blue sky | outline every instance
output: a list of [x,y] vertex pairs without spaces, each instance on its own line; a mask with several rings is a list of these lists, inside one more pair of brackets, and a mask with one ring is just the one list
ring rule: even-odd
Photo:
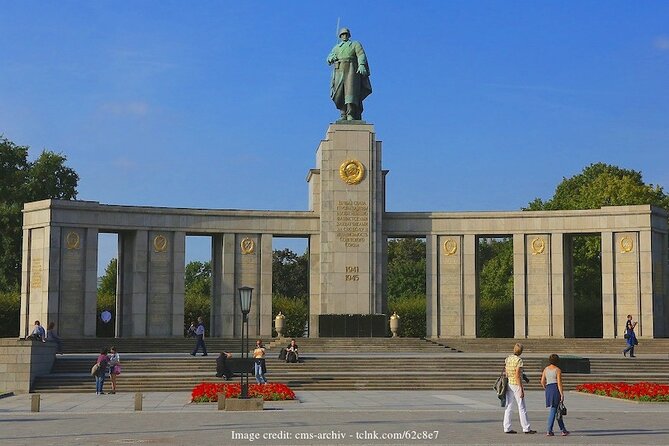
[[3,36],[0,40],[0,134],[18,144],[31,146],[33,158],[44,148],[64,153],[81,178],[78,198],[102,203],[177,207],[303,210],[307,208],[306,172],[314,166],[315,149],[330,123],[339,117],[329,97],[330,70],[324,60],[336,41],[337,18],[363,44],[370,62],[373,93],[366,101],[364,119],[374,124],[383,146],[384,167],[390,170],[387,180],[387,209],[391,211],[517,210],[536,197],[549,198],[558,182],[594,162],[605,162],[642,171],[647,182],[669,187],[669,1],[473,1],[357,2],[15,1],[0,0]]

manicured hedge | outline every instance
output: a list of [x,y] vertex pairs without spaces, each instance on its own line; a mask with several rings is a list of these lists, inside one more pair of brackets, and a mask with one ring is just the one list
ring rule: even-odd
[[403,297],[392,299],[389,303],[389,316],[396,312],[400,317],[398,335],[402,337],[426,337],[426,301],[425,296],[418,295],[418,296]]

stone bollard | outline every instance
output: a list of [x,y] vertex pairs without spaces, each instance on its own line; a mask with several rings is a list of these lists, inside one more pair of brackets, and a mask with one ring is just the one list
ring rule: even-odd
[[225,405],[226,397],[225,393],[219,393],[217,394],[218,402],[218,410],[225,410]]
[[41,398],[40,394],[34,394],[32,395],[31,396],[31,412],[40,412],[40,404]]
[[141,392],[137,392],[135,393],[134,404],[134,410],[137,411],[142,411],[143,396]]

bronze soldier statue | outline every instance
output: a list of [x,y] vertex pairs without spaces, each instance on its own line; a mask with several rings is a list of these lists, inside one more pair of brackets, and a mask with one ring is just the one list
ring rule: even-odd
[[371,84],[369,79],[370,71],[366,56],[362,45],[357,41],[350,40],[350,31],[346,28],[342,28],[339,32],[340,41],[332,50],[327,59],[329,65],[335,64],[331,83],[331,98],[341,113],[341,120],[362,120],[363,101],[372,91]]

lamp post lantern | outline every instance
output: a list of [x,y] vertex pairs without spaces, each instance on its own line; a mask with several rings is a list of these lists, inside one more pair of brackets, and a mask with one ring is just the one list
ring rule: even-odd
[[[245,286],[238,288],[240,303],[240,308],[243,316],[242,327],[242,346],[241,357],[248,359],[248,354],[249,350],[248,345],[248,339],[249,335],[248,330],[248,317],[251,307],[252,296],[253,288]],[[241,375],[241,390],[240,399],[248,399],[248,370],[246,367]],[[246,338],[244,332],[246,329]]]

